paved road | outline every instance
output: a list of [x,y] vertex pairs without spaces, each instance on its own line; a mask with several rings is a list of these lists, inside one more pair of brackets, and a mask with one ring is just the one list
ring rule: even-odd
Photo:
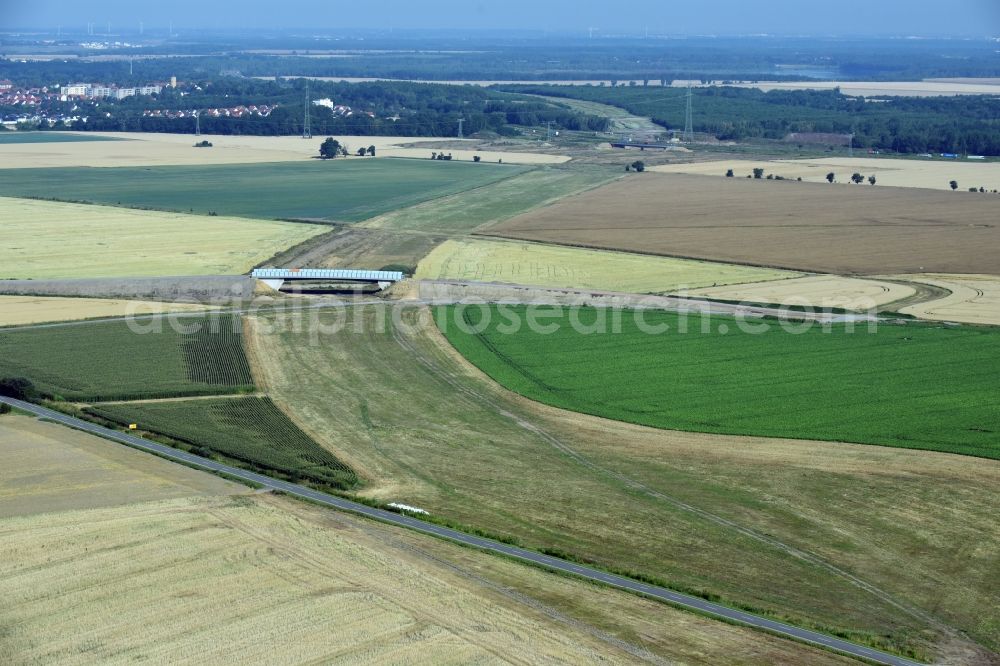
[[113,430],[26,402],[0,396],[0,401],[47,419],[180,462],[204,469],[219,472],[335,508],[518,559],[664,601],[670,604],[832,649],[848,655],[892,666],[920,666],[917,662],[833,637],[734,609],[660,587],[647,584],[568,561],[425,522],[412,517],[374,508],[302,486],[226,465],[124,433]]
[[402,300],[371,298],[358,299],[344,298],[318,298],[287,303],[264,303],[242,307],[221,306],[214,310],[125,315],[79,320],[8,326],[0,326],[0,332],[84,326],[115,321],[145,321],[159,319],[203,318],[210,315],[240,315],[333,309],[377,305],[388,307],[403,307],[472,304],[496,301],[510,304],[541,305],[566,305],[566,299],[578,299],[582,302],[598,299],[618,302],[617,307],[628,309],[646,309],[689,312],[697,314],[738,316],[751,319],[768,316],[783,319],[802,319],[825,323],[866,322],[879,317],[865,313],[827,313],[818,308],[811,312],[772,307],[730,303],[701,298],[692,298],[668,295],[660,296],[621,292],[556,288],[517,284],[450,280],[418,280],[418,284],[439,285],[464,289],[494,290],[495,294],[486,298],[482,296],[450,296]]

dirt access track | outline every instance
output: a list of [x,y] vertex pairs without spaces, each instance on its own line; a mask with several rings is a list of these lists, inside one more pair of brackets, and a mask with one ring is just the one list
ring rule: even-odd
[[919,273],[924,272],[1000,274],[1000,227],[1000,196],[957,192],[821,184],[683,175],[642,173],[506,221],[481,232],[492,236],[828,273],[849,274]]

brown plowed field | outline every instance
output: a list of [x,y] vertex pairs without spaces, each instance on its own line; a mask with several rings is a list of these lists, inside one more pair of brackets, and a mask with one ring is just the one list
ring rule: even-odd
[[503,237],[832,273],[901,273],[938,272],[1000,274],[1000,195],[961,192],[940,192],[861,185],[848,187],[800,182],[643,173],[627,178],[504,222],[483,232]]

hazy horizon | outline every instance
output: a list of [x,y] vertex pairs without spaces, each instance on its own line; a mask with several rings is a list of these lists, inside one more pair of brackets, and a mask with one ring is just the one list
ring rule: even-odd
[[608,3],[580,3],[569,0],[551,0],[542,3],[515,0],[499,3],[428,0],[418,6],[401,0],[385,0],[376,6],[360,6],[356,3],[304,2],[290,9],[257,0],[213,4],[182,0],[170,4],[151,6],[123,0],[102,0],[85,4],[63,0],[40,1],[31,6],[3,0],[0,30],[36,29],[84,32],[88,23],[94,23],[96,32],[103,33],[111,22],[111,33],[136,34],[141,21],[147,34],[163,33],[171,22],[175,30],[299,30],[312,34],[340,30],[506,30],[588,34],[603,35],[711,35],[728,36],[766,34],[777,36],[873,36],[882,35],[930,37],[957,36],[982,37],[1000,36],[1000,4],[994,0],[952,0],[943,12],[940,3],[932,0],[874,0],[849,13],[838,4],[820,5],[793,0],[774,0],[762,5],[750,5],[739,0],[713,0],[696,4],[647,0],[633,0],[626,15]]

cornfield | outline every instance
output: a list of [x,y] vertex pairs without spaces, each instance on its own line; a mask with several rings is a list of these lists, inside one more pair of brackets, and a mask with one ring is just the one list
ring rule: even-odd
[[37,329],[0,332],[0,376],[25,377],[33,381],[40,390],[54,397],[80,401],[123,400],[236,393],[253,390],[254,384],[243,347],[241,324],[239,317],[210,315],[203,318],[185,318],[185,326],[199,325],[196,333],[179,332],[162,319],[154,329],[150,320],[138,322],[154,330],[144,332],[125,321],[102,322]]
[[260,396],[171,402],[106,405],[88,409],[88,413],[122,424],[136,423],[142,429],[162,434],[191,445],[199,454],[203,448],[266,473],[275,472],[293,479],[312,481],[340,488],[351,488],[358,479],[351,469],[301,431],[270,399]]

